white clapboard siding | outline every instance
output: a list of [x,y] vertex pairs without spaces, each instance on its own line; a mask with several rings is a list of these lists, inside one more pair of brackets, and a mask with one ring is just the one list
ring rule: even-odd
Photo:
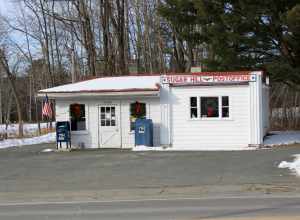
[[[70,104],[74,103],[85,104],[86,122],[86,131],[72,131],[72,146],[76,147],[95,148],[99,148],[99,115],[99,105],[109,101],[98,98],[91,100],[80,99],[68,100],[56,100],[56,121],[69,121],[69,108]],[[154,129],[153,133],[154,137],[154,145],[159,147],[160,143],[160,133],[161,113],[159,96],[155,98],[144,98],[128,99],[128,98],[120,100],[115,98],[109,100],[115,103],[120,104],[120,116],[121,142],[121,148],[133,148],[135,144],[134,136],[134,132],[130,132],[130,124],[129,120],[130,114],[130,104],[137,101],[146,103],[146,110],[147,118],[152,119],[154,124]]]
[[99,147],[98,132],[99,131],[98,124],[99,124],[98,120],[98,100],[91,100],[90,102],[89,100],[88,111],[88,126],[87,128],[89,133],[90,139],[90,145],[85,146],[88,148],[97,148]]
[[69,113],[66,102],[61,100],[56,100],[55,106],[56,120],[57,121],[68,121],[69,119]]
[[121,117],[122,123],[121,121],[122,129],[122,148],[133,148],[135,144],[135,135],[133,131],[130,131],[130,103],[133,103],[137,101],[142,103],[146,103],[146,115],[148,119],[152,119],[153,123],[153,135],[154,141],[153,139],[154,146],[159,146],[160,144],[160,126],[161,120],[160,105],[160,101],[158,97],[156,98],[145,98],[127,99],[123,99],[121,102]]
[[86,122],[86,128],[88,128],[84,131],[72,131],[71,134],[71,138],[72,146],[76,147],[95,148],[97,147],[97,145],[94,141],[92,129],[93,123],[91,123],[90,116],[91,118],[90,111],[90,105],[89,101],[81,100],[67,100],[69,101],[63,100],[56,100],[56,121],[69,121],[69,108],[70,104],[74,103],[85,104]]
[[[175,87],[171,88],[170,98],[172,101],[171,111],[172,123],[172,132],[171,130],[172,144],[174,149],[207,149],[220,147],[224,149],[233,147],[244,148],[248,147],[249,141],[249,87],[246,85],[242,85],[238,86],[233,86],[196,87]],[[193,96],[229,96],[230,104],[230,119],[190,119],[189,99]]]

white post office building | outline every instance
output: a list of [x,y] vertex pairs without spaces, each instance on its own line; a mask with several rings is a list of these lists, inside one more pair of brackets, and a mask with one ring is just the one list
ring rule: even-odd
[[135,147],[134,128],[136,118],[142,118],[153,119],[153,139],[154,147],[163,147],[170,150],[216,150],[246,149],[263,145],[263,139],[269,129],[269,92],[268,83],[262,71],[246,72],[216,72],[157,75],[142,75],[99,78],[60,86],[39,91],[38,96],[48,95],[49,99],[55,99],[56,121],[70,121],[71,127],[72,147],[89,148],[122,148],[129,149]]

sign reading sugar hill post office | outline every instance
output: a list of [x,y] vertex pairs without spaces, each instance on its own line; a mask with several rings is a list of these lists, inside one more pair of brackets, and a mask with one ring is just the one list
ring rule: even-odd
[[236,83],[251,82],[255,82],[256,80],[256,75],[246,74],[229,74],[219,73],[221,74],[209,75],[163,75],[161,78],[162,83],[165,84],[182,84],[180,85],[189,84],[196,84],[217,83]]

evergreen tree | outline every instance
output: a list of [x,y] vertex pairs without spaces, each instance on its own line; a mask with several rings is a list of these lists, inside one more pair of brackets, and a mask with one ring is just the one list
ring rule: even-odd
[[[183,30],[182,37],[187,41],[191,41],[195,44],[200,44],[205,43],[208,45],[209,55],[204,61],[206,65],[206,70],[241,70],[248,69],[252,70],[261,69],[265,70],[275,81],[281,81],[289,85],[300,89],[300,28],[300,0],[262,0],[188,0],[167,0],[160,6],[160,14],[170,22],[174,26],[178,26]],[[190,27],[192,24],[198,32],[191,35],[183,27]]]

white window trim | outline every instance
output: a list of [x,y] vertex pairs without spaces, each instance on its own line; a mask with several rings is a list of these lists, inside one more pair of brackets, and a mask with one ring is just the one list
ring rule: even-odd
[[[221,94],[223,95],[213,95],[195,96],[189,96],[188,101],[188,121],[233,121],[232,110],[233,105],[232,104],[232,96],[228,95],[224,94],[226,95]],[[201,117],[201,97],[218,97],[219,115],[219,117]],[[225,97],[223,96],[228,96],[229,100],[229,107],[228,105],[229,111],[229,117],[222,117],[222,97]],[[191,111],[190,98],[192,97],[196,97],[197,99],[197,111],[198,117],[196,118],[191,118]]]

